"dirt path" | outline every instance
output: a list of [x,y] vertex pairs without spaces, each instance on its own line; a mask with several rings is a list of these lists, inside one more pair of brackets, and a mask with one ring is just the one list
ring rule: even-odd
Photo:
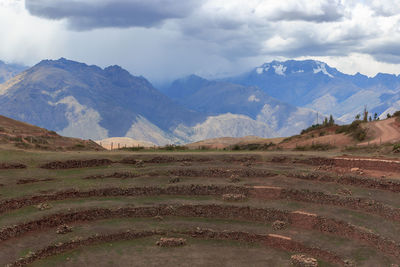
[[382,120],[384,121],[378,121],[370,124],[370,126],[369,130],[372,130],[374,133],[374,139],[367,142],[360,143],[359,145],[378,144],[391,142],[398,141],[400,140],[400,128],[398,124],[397,122],[396,124],[395,118],[391,118],[393,119]]

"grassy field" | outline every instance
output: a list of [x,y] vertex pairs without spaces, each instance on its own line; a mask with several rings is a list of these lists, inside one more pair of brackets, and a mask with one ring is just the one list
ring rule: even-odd
[[[302,254],[317,259],[320,266],[352,265],[361,266],[389,266],[400,263],[400,197],[396,191],[369,187],[359,184],[350,185],[342,183],[340,179],[345,175],[364,181],[378,181],[367,173],[359,176],[342,167],[319,168],[310,159],[318,157],[332,158],[341,155],[339,151],[327,152],[225,152],[221,151],[201,152],[134,152],[122,151],[50,152],[3,149],[0,153],[0,163],[27,165],[22,169],[0,169],[0,265],[63,266],[178,266],[291,266],[291,255]],[[155,244],[162,237],[183,237],[187,244],[177,247],[160,247]],[[121,236],[129,230],[136,233],[154,232],[149,236],[138,238]],[[64,222],[73,231],[57,235],[57,230]],[[57,161],[60,168],[46,169],[42,165]],[[78,167],[95,158],[96,166]],[[240,196],[238,201],[228,200],[227,194]],[[284,227],[276,228],[276,221],[283,221]],[[207,229],[213,234],[203,235],[200,229]],[[397,177],[393,171],[390,180],[396,183]],[[100,164],[103,159],[110,160]]]

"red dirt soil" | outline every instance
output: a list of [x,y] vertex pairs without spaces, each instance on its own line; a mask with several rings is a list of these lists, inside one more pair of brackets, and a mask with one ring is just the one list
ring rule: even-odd
[[72,138],[60,136],[56,132],[52,131],[19,121],[0,115],[0,144],[10,145],[10,144],[23,149],[32,149],[55,150],[105,150],[101,146],[90,140],[84,140],[77,138]]
[[279,148],[280,147],[284,149],[295,149],[296,147],[309,146],[318,144],[335,146],[336,147],[344,147],[346,146],[355,144],[355,142],[351,137],[346,135],[342,133],[343,134],[332,134],[323,136],[309,137],[303,137],[295,138],[292,140],[279,144]]
[[375,121],[367,124],[366,128],[367,126],[368,131],[371,131],[373,135],[373,139],[369,141],[358,144],[360,145],[366,145],[370,144],[379,145],[383,143],[392,143],[400,141],[400,123],[395,120],[398,118],[391,118],[385,120],[379,121]]

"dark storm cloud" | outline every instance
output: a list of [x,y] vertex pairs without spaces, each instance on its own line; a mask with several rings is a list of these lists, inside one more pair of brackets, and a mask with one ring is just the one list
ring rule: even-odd
[[399,40],[390,40],[392,41],[381,42],[374,44],[372,44],[363,50],[362,52],[367,53],[374,57],[377,61],[392,63],[396,64],[400,64],[400,55]]
[[25,4],[28,11],[33,15],[49,19],[67,19],[70,28],[77,30],[88,30],[97,28],[114,27],[124,28],[133,27],[152,27],[160,24],[167,19],[182,18],[190,14],[197,6],[201,5],[202,0],[187,0],[183,1],[169,0],[79,0],[75,1],[67,0],[26,0]]

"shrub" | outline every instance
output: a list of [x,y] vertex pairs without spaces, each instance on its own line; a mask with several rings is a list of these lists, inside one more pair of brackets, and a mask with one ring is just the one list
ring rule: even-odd
[[264,144],[260,143],[241,144],[236,144],[228,148],[230,150],[236,151],[243,150],[248,150],[252,151],[257,150],[268,150],[270,147],[277,146],[273,143],[271,142],[267,144],[265,142]]
[[232,150],[236,151],[240,150],[240,146],[237,144],[235,144],[232,148]]
[[349,134],[355,139],[359,141],[364,141],[367,135],[367,131],[361,127],[361,125],[362,121],[358,120],[356,120],[351,123],[352,124],[347,125],[343,125],[336,129],[336,133],[342,133]]
[[394,112],[392,116],[395,117],[400,117],[400,111],[395,111],[397,112]]
[[392,150],[397,153],[400,152],[400,143],[396,144],[395,145],[394,143],[393,148]]
[[85,145],[81,144],[76,144],[74,147],[78,149],[85,148]]
[[315,130],[320,129],[326,127],[325,125],[318,124],[314,124],[307,128],[302,130],[301,133],[301,135],[309,132]]
[[365,140],[365,139],[367,135],[367,133],[365,129],[362,129],[361,127],[359,128],[352,134],[353,138],[354,138],[359,141],[361,141]]
[[160,150],[175,151],[187,150],[188,148],[186,146],[176,145],[167,145],[163,147],[159,147]]
[[141,146],[136,146],[132,147],[123,147],[118,150],[129,151],[137,151],[144,150],[145,148]]

